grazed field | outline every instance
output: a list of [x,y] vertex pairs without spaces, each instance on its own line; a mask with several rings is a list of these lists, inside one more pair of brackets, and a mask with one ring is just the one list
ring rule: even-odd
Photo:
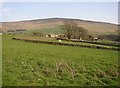
[[[42,36],[43,37],[33,36],[28,34],[28,35],[25,35],[25,34],[19,34],[19,35],[16,35],[17,38],[27,39],[27,40],[38,40],[38,41],[59,42],[59,40],[56,39],[56,38],[48,38],[48,37]],[[87,42],[73,42],[73,41],[62,40],[62,43],[67,43],[67,44],[79,44],[79,45],[88,45],[88,46],[100,46],[100,47],[106,47],[106,48],[116,48],[117,49],[118,48],[118,45],[115,46],[110,46],[110,45],[102,45],[102,44],[87,43]],[[114,41],[97,41],[97,42],[100,42],[105,44],[114,44]],[[96,42],[96,41],[95,41]]]
[[76,47],[64,46],[42,44],[23,42],[25,41],[12,40],[12,37],[14,37],[14,35],[4,35],[3,38],[3,54],[2,52],[3,58],[3,85],[6,86],[41,86],[45,85],[50,86],[54,85],[61,86],[75,86],[96,85],[108,85],[113,86],[111,85],[117,86],[118,84],[118,52],[116,51],[102,50]]

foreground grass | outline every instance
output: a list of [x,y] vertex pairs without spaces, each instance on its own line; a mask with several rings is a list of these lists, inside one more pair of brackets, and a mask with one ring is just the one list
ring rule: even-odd
[[6,86],[41,86],[45,85],[49,86],[53,85],[62,86],[75,86],[96,85],[110,85],[110,86],[114,85],[118,85],[118,51],[101,50],[85,48],[65,46],[49,45],[46,44],[28,43],[22,41],[12,40],[13,35],[4,35],[3,38],[3,85]]

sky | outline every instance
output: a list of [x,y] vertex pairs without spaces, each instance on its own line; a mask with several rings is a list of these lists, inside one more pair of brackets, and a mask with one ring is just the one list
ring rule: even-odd
[[0,1],[5,2],[119,2],[119,0],[0,0]]
[[[52,18],[56,17],[59,18],[71,18],[87,20],[97,21],[113,23],[117,24],[118,22],[118,3],[116,2],[3,2],[2,5],[2,16],[0,13],[0,15],[3,18],[0,18],[0,21],[9,22],[16,21],[37,19]],[[1,4],[0,6],[1,8]]]

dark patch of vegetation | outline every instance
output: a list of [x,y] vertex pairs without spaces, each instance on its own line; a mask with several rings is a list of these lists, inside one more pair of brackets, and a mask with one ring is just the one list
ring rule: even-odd
[[120,36],[118,35],[112,34],[108,34],[110,35],[100,35],[99,34],[98,39],[104,40],[103,39],[114,41],[119,41],[120,40]]

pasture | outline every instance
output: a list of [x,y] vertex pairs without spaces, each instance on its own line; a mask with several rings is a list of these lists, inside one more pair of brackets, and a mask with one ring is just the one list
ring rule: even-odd
[[16,37],[16,35],[3,35],[3,39],[2,44],[3,44],[2,55],[2,83],[3,86],[101,86],[117,86],[118,84],[118,51],[107,50],[103,50],[87,48],[78,47],[64,46],[41,44],[27,42],[16,40],[12,40],[12,37]]
[[47,28],[39,29],[35,29],[27,30],[27,34],[31,34],[33,32],[41,32],[45,34],[49,34],[62,33],[64,31],[62,30],[61,30],[60,26],[56,26],[55,28]]

